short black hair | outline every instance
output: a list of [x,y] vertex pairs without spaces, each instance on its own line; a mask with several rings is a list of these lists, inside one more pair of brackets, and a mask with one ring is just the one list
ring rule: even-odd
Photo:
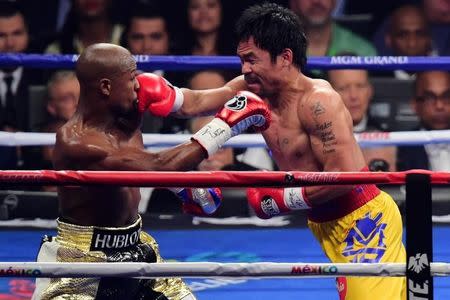
[[171,33],[169,27],[170,24],[167,21],[166,15],[159,2],[153,1],[146,1],[142,0],[135,3],[131,9],[131,13],[128,18],[121,36],[120,43],[124,48],[129,48],[127,37],[129,33],[132,23],[135,18],[142,19],[162,19],[164,22],[166,30],[170,37]]
[[22,7],[16,1],[4,0],[0,0],[0,17],[5,18],[7,18],[15,16],[17,14],[21,14],[24,18],[24,15]]
[[159,2],[153,1],[140,1],[136,3],[135,4],[131,10],[131,14],[129,19],[134,18],[144,18],[148,19],[157,18],[161,18],[165,20],[166,22],[166,17],[161,6]]
[[293,63],[303,71],[307,60],[306,56],[307,40],[303,26],[297,15],[289,9],[273,3],[265,3],[252,6],[246,9],[238,20],[236,26],[236,33],[239,42],[246,41],[252,37],[258,47],[269,52],[273,63],[277,56],[281,54],[284,49],[288,48],[292,50],[293,54]]

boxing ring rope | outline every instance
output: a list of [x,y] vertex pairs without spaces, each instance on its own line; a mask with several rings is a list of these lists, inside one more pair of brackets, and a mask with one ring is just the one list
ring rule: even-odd
[[[413,131],[391,132],[370,132],[356,133],[355,137],[361,147],[393,146],[394,145],[417,145],[443,143],[450,143],[450,130],[435,130],[433,131]],[[53,145],[55,142],[55,133],[14,132],[8,132],[0,131],[0,146],[36,146]],[[191,134],[143,134],[144,146],[165,147],[175,146],[190,140]],[[256,147],[266,147],[266,143],[261,135],[253,134],[243,134],[232,138],[224,145],[228,147],[239,147],[243,148]]]
[[[55,262],[44,263],[30,262],[0,262],[0,277],[40,277],[44,278],[77,277],[134,277],[147,278],[170,277],[196,278],[215,277],[221,277],[294,278],[301,277],[305,278],[318,277],[323,278],[341,276],[371,276],[400,277],[406,275],[406,263],[400,263],[312,263],[279,263],[269,262],[247,263],[187,262],[143,263],[81,263],[73,262],[69,263]],[[430,267],[432,276],[450,276],[450,264],[433,262]]]
[[450,172],[435,172],[424,170],[411,170],[403,172],[307,172],[293,171],[289,172],[281,171],[236,171],[184,172],[138,171],[73,171],[69,170],[57,171],[52,170],[26,171],[6,170],[8,171],[0,171],[0,185],[8,185],[12,184],[21,185],[106,185],[166,187],[180,186],[187,187],[208,187],[212,186],[225,187],[253,187],[257,186],[274,187],[331,185],[372,184],[404,184],[408,175],[429,175],[432,184],[450,184]]
[[[395,70],[399,69],[406,70],[450,70],[450,56],[431,57],[427,56],[423,57],[391,56],[335,56],[333,57],[308,57],[307,68],[312,69],[354,69],[381,70]],[[240,69],[240,61],[238,57],[234,56],[164,56],[134,55],[139,69],[146,70],[154,70],[158,69],[169,70],[189,70],[212,69]],[[5,67],[21,66],[33,68],[56,69],[54,68],[70,69],[74,68],[78,55],[34,54],[27,54],[7,53],[5,54],[0,54],[0,68]]]

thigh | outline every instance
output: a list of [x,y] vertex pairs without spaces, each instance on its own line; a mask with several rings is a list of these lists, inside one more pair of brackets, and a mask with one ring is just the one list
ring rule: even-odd
[[[141,299],[181,299],[185,300],[196,299],[189,288],[181,278],[160,278],[150,281],[142,281],[141,292],[145,297]],[[154,238],[145,232],[141,232],[141,242],[149,245],[153,249],[156,254],[157,262],[164,262],[164,260],[160,253],[158,244]],[[159,295],[160,298],[150,298],[154,295]]]

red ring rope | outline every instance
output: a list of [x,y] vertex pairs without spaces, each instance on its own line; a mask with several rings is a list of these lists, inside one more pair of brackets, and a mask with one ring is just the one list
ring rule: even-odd
[[363,184],[405,184],[406,174],[429,174],[432,184],[450,184],[450,172],[435,172],[424,170],[411,170],[404,172],[300,172],[296,171],[290,172],[279,171],[275,172],[256,171],[242,172],[223,171],[205,172],[168,172],[108,171],[55,171],[51,170],[31,171],[11,171],[0,171],[0,185],[12,184],[17,185],[112,185],[135,186],[170,187],[176,186],[191,187],[206,187],[210,186],[229,187],[268,186],[276,187],[295,186],[328,185]]

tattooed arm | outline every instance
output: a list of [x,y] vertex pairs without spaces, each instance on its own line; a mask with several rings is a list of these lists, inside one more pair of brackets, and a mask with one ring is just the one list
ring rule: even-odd
[[[350,115],[339,95],[331,89],[322,89],[313,93],[306,100],[301,110],[299,107],[299,117],[308,134],[312,151],[316,159],[322,167],[322,171],[330,172],[359,171],[365,166],[364,158],[353,134],[352,120]],[[306,195],[313,205],[322,203],[342,195],[352,189],[352,186],[317,186],[306,188]]]

